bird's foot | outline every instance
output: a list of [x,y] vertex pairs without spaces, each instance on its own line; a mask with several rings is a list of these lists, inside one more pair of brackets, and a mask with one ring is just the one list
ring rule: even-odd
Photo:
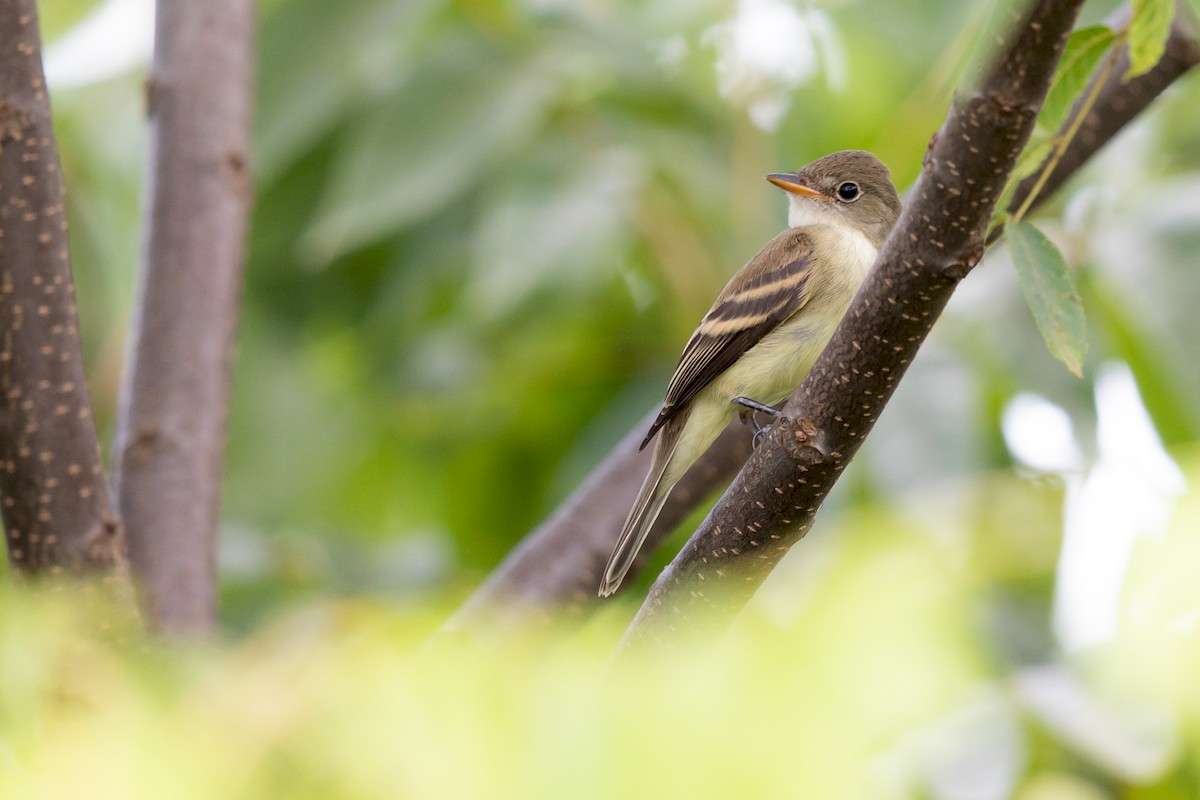
[[772,419],[772,423],[781,413],[776,409],[745,397],[740,396],[732,399],[731,402],[740,406],[739,417],[742,423],[753,429],[752,447],[756,448],[770,429],[770,424],[764,426],[759,424],[756,418],[756,414],[761,413],[768,414]]
[[760,426],[754,433],[752,439],[752,449],[756,449],[769,431],[771,426]]

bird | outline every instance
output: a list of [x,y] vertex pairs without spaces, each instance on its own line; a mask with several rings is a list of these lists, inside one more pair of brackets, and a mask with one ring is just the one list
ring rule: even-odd
[[662,407],[640,447],[644,449],[657,435],[649,471],[627,516],[603,574],[598,595],[608,597],[619,588],[673,487],[727,426],[735,411],[756,428],[755,443],[765,430],[754,422],[755,412],[779,413],[771,407],[794,393],[835,331],[899,216],[902,205],[887,167],[871,153],[859,149],[829,153],[792,173],[772,173],[765,178],[788,194],[788,228],[773,238],[730,279],[688,341],[668,385]]

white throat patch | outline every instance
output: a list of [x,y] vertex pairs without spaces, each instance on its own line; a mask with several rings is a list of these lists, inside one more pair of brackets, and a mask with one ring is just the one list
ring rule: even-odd
[[834,225],[845,224],[839,214],[831,208],[827,208],[824,202],[797,196],[789,197],[788,226],[794,228],[815,225]]
[[845,218],[835,210],[818,201],[807,200],[802,198],[790,198],[788,225],[793,228],[815,226],[821,226],[837,232],[833,240],[839,262],[844,264],[862,277],[868,272],[878,255],[878,251],[863,232],[849,224]]

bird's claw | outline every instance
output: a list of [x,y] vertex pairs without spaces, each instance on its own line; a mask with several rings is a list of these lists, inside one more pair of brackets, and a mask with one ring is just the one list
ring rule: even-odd
[[759,425],[755,415],[760,412],[770,415],[773,421],[781,413],[776,409],[745,397],[738,396],[730,401],[740,406],[739,417],[742,423],[753,429],[752,447],[757,448],[761,441],[770,430],[770,425]]

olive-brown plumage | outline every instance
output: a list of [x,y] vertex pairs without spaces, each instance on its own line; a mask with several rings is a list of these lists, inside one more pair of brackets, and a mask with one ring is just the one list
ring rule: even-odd
[[642,444],[644,448],[658,433],[650,468],[611,555],[599,590],[602,596],[612,595],[624,578],[672,487],[724,429],[737,409],[734,398],[746,398],[770,406],[789,396],[805,377],[841,319],[899,215],[900,201],[885,165],[865,151],[840,151],[813,162],[795,173],[769,175],[767,179],[789,193],[789,227],[773,239],[731,278],[688,342],[667,388],[663,407]]

